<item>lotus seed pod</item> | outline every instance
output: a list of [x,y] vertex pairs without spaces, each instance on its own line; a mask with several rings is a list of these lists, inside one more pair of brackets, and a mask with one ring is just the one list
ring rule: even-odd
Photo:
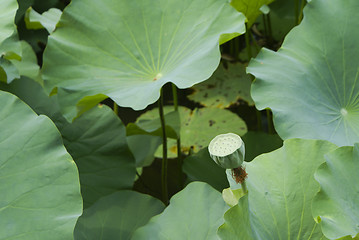
[[226,134],[221,134],[215,137],[210,143],[208,147],[209,153],[211,157],[217,164],[223,168],[230,169],[239,168],[242,164],[244,160],[245,152],[245,148],[244,143],[241,138],[241,137],[233,133],[228,133]]

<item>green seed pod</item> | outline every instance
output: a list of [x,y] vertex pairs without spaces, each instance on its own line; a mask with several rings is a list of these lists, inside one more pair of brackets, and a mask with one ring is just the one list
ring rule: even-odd
[[239,168],[242,164],[244,160],[245,152],[245,148],[244,143],[241,138],[237,135],[233,133],[228,133],[226,134],[221,134],[215,137],[210,143],[208,147],[209,153],[212,159],[221,167],[226,169],[230,169]]

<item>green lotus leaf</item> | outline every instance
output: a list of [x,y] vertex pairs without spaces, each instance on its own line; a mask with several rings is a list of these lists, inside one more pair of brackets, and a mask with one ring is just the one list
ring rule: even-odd
[[229,186],[226,178],[225,169],[220,167],[212,160],[210,156],[207,148],[204,148],[197,153],[190,156],[184,159],[182,167],[184,172],[187,176],[189,181],[200,181],[205,182],[209,184],[214,188],[221,192],[221,191]]
[[268,134],[264,132],[258,132],[248,131],[242,138],[245,144],[245,161],[249,162],[259,155],[265,153],[270,152],[281,147],[283,145],[283,141],[278,135]]
[[[311,209],[312,200],[319,190],[319,185],[314,178],[314,173],[319,166],[325,161],[324,155],[338,147],[328,141],[316,140],[291,139],[284,141],[283,147],[270,153],[260,155],[251,162],[245,164],[245,169],[248,174],[246,182],[248,191],[248,202],[245,197],[240,199],[238,205],[228,211],[225,215],[225,223],[219,230],[219,236],[223,239],[240,239],[238,233],[245,232],[250,228],[252,232],[247,236],[252,236],[252,238],[242,238],[247,240],[253,239],[257,240],[266,239],[325,239],[319,225],[313,220]],[[242,212],[246,214],[238,214]]]
[[[18,41],[17,31],[16,26],[14,21],[16,13],[18,6],[17,0],[0,0],[0,5],[2,6],[0,14],[0,56],[1,58],[21,60],[21,47]],[[2,67],[0,63],[0,69]]]
[[0,112],[0,169],[0,190],[1,194],[0,207],[0,239],[22,239],[26,240],[39,239],[71,239],[76,222],[82,211],[82,202],[78,172],[75,164],[63,145],[60,134],[49,118],[45,116],[39,116],[17,97],[9,93],[0,91],[0,101],[2,105]]
[[[247,127],[245,122],[235,114],[225,109],[211,108],[204,108],[191,110],[185,107],[180,106],[178,109],[180,118],[180,125],[181,147],[183,152],[188,153],[190,150],[196,152],[208,146],[209,142],[216,136],[219,134],[232,132],[242,136],[247,132]],[[150,120],[153,119],[158,118],[158,108],[145,112],[136,120],[139,121]],[[172,139],[168,139],[168,153],[170,157],[176,157],[177,151],[177,145],[176,141]],[[167,106],[163,108],[166,114],[174,110],[172,106]],[[162,145],[156,153],[156,156],[162,157]]]
[[106,106],[99,106],[92,109],[76,119],[72,124],[68,123],[60,113],[56,98],[49,98],[39,84],[30,79],[22,77],[21,79],[13,81],[11,84],[0,84],[0,88],[15,94],[29,105],[39,114],[43,114],[48,116],[54,121],[61,133],[63,138],[64,144],[78,166],[80,175],[81,189],[84,200],[84,207],[88,207],[101,197],[122,189],[131,189],[135,178],[135,161],[126,143],[126,131],[124,126],[118,117]]
[[[153,111],[149,114],[152,116],[148,119],[143,119],[146,117],[139,118],[136,123],[129,123],[127,126],[127,135],[131,136],[132,135],[138,135],[142,134],[145,135],[162,136],[162,132],[161,121],[159,117],[158,107],[157,109],[157,115]],[[167,137],[171,138],[178,139],[180,135],[180,116],[178,111],[170,111],[165,114],[165,126]]]
[[134,234],[132,239],[160,240],[167,239],[175,240],[192,239],[218,239],[217,234],[216,236],[217,229],[223,222],[223,214],[228,208],[222,198],[220,193],[205,183],[197,182],[189,183],[186,188],[172,197],[170,201],[170,205],[166,208],[162,214],[154,217],[143,227],[138,229]]
[[81,189],[84,200],[84,206],[88,207],[101,197],[112,193],[120,189],[131,189],[135,178],[135,160],[128,147],[126,140],[126,131],[124,126],[120,120],[109,107],[102,105],[92,109],[73,121],[73,123],[66,126],[61,130],[64,139],[64,143],[69,152],[73,157],[79,169],[80,175]]
[[165,207],[161,201],[150,196],[127,190],[123,190],[102,198],[89,208],[85,210],[83,214],[78,221],[74,233],[74,239],[77,240],[87,239],[85,240],[112,239],[130,239],[136,229],[146,224],[150,219],[152,217],[162,212]]
[[315,174],[315,178],[319,183],[321,187],[320,191],[313,200],[312,208],[313,216],[320,222],[323,232],[328,239],[336,239],[350,234],[354,238],[359,232],[359,188],[358,184],[359,180],[359,144],[355,144],[354,147],[342,147],[326,155],[326,162],[321,165],[317,170]]
[[136,160],[136,167],[145,167],[151,165],[154,159],[154,155],[157,148],[161,145],[162,141],[162,138],[158,136],[144,135],[133,135],[131,136],[127,136],[127,142],[130,149]]
[[198,102],[207,107],[226,108],[236,103],[240,99],[246,101],[250,105],[255,105],[250,95],[251,77],[250,75],[246,73],[244,65],[238,63],[236,64],[229,64],[226,70],[223,65],[220,65],[218,69],[214,73],[211,78],[201,83],[197,84],[192,87],[195,92],[188,96],[189,99]]
[[12,82],[15,79],[20,77],[20,75],[18,70],[16,67],[10,60],[3,58],[0,57],[0,82],[8,83]]
[[45,28],[49,33],[51,33],[55,30],[56,26],[60,19],[62,13],[61,10],[60,10],[56,8],[52,8],[47,11],[40,14],[37,12],[31,7],[26,10],[25,16],[25,20],[26,26],[29,29],[41,29]]
[[[255,240],[255,233],[252,231],[251,224],[250,212],[248,200],[248,196],[247,194],[240,198],[238,204],[234,206],[227,211],[224,216],[225,222],[218,230],[218,234],[222,240],[229,239],[236,239]],[[241,190],[239,189],[234,191]]]
[[308,3],[304,10],[304,18],[301,24],[288,34],[281,48],[276,53],[264,48],[257,57],[250,62],[247,71],[257,77],[252,86],[252,96],[259,110],[270,106],[274,114],[274,123],[277,131],[283,139],[294,138],[304,138],[328,140],[340,146],[351,145],[359,141],[359,86],[358,82],[359,74],[358,62],[359,50],[356,46],[359,39],[358,29],[359,21],[349,21],[350,16],[355,16],[359,10],[359,2],[355,0],[348,0],[344,5],[342,1],[315,0]]
[[245,31],[243,15],[238,13],[224,0],[200,0],[196,1],[188,0],[179,1],[175,0],[161,0],[149,1],[145,0],[123,1],[107,0],[103,1],[91,0],[73,1],[64,11],[59,23],[61,26],[50,36],[44,55],[43,77],[49,93],[55,87],[62,88],[72,92],[76,101],[71,106],[86,96],[92,96],[98,94],[106,95],[115,101],[118,105],[139,110],[156,101],[160,95],[160,89],[166,82],[172,82],[180,88],[187,88],[210,77],[220,62],[219,39],[220,35],[226,33],[235,33],[239,35]]
[[5,84],[0,82],[0,90],[10,92],[18,97],[27,104],[38,114],[46,115],[54,122],[58,129],[62,129],[65,125],[69,124],[66,120],[62,115],[60,111],[59,107],[56,101],[56,97],[48,97],[44,90],[40,84],[34,80],[27,77],[22,76],[20,79],[16,79],[9,84]]
[[13,60],[11,60],[11,63],[18,69],[19,75],[24,76],[26,76],[33,79],[37,79],[39,74],[39,66],[37,62],[37,58],[35,53],[32,48],[27,42],[21,40],[20,45],[21,43],[22,53],[22,57],[21,61]]
[[238,11],[243,13],[246,17],[248,22],[248,26],[250,26],[254,23],[258,16],[262,13],[260,9],[263,5],[267,5],[274,1],[275,0],[231,0],[231,5]]
[[0,14],[0,46],[4,40],[8,38],[15,33],[16,33],[16,27],[14,21],[16,13],[18,6],[18,4],[16,0],[0,0],[0,5],[2,6]]

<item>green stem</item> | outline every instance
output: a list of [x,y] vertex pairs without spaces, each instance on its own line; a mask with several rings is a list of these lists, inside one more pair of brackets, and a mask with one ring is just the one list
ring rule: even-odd
[[297,24],[299,25],[302,20],[303,16],[303,9],[306,4],[306,1],[308,0],[302,0],[301,5],[301,6],[300,10]]
[[172,83],[172,90],[173,98],[174,110],[177,111],[178,109],[178,100],[177,89],[176,85]]
[[246,30],[245,37],[246,47],[248,56],[248,60],[249,62],[252,57],[252,54],[250,44],[250,29],[248,29],[248,25],[246,23]]
[[262,131],[262,124],[261,113],[260,111],[256,109],[257,123],[257,127],[258,131]]
[[298,24],[299,14],[299,0],[294,0],[295,4],[294,2],[295,6],[294,5],[295,16],[295,20],[294,25],[296,26]]
[[271,23],[270,14],[269,12],[266,16],[268,26],[268,30],[269,44],[271,45],[273,41],[272,32],[272,28]]
[[[180,136],[178,136],[177,143],[177,153],[178,169],[180,177],[180,179],[179,179],[182,186],[183,181],[182,168],[182,163],[181,154],[182,156],[181,147],[181,141]],[[176,85],[172,83],[172,90],[173,96],[174,110],[177,111],[178,111],[178,98],[177,89]]]
[[262,14],[262,18],[264,27],[264,32],[266,38],[268,36],[267,23],[266,17],[265,14]]
[[241,184],[241,188],[242,186],[243,193],[247,193],[248,190],[247,189],[245,181],[244,180]]
[[168,202],[168,195],[167,176],[168,161],[167,156],[167,140],[165,126],[166,126],[165,121],[163,107],[163,91],[161,87],[160,93],[160,97],[158,101],[159,107],[159,112],[161,123],[162,134],[163,144],[163,150],[162,167],[161,172],[162,192],[162,199],[163,201],[167,206]]
[[269,134],[273,134],[274,132],[273,123],[271,113],[272,112],[268,109],[266,109],[267,118],[268,132]]
[[114,113],[118,116],[119,110],[119,108],[117,104],[115,103],[117,102],[114,102],[113,109]]
[[257,42],[254,38],[252,34],[250,35],[251,37],[252,42],[256,49],[256,56],[257,54],[260,50],[260,48]]

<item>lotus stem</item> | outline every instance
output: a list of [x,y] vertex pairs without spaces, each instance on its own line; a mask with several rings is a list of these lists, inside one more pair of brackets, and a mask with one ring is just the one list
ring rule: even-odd
[[178,98],[177,89],[176,85],[172,83],[172,88],[173,98],[174,110],[177,111],[178,109]]
[[119,108],[116,102],[114,102],[113,109],[114,113],[118,116],[119,110]]
[[244,180],[241,184],[242,189],[244,194],[246,194],[248,190],[247,189],[245,181]]
[[[182,156],[181,149],[181,141],[180,136],[178,136],[177,141],[177,155],[178,169],[180,177],[180,182],[182,186],[183,181],[182,168],[182,163],[181,154]],[[172,83],[173,102],[174,106],[174,110],[177,111],[178,111],[178,98],[177,89],[176,85]]]
[[294,8],[295,14],[295,20],[294,25],[296,26],[298,24],[299,16],[299,0],[295,0],[294,3],[295,1],[294,5],[295,4]]
[[269,41],[269,45],[272,45],[273,40],[272,33],[272,28],[271,23],[270,14],[269,12],[266,16],[268,27],[268,33]]
[[161,174],[162,194],[162,199],[165,204],[168,205],[168,195],[167,176],[168,161],[167,156],[167,143],[166,130],[165,125],[166,127],[163,106],[163,90],[161,87],[160,93],[160,97],[158,101],[159,107],[159,112],[161,124],[163,145],[162,143],[163,149],[163,154],[162,163]]
[[273,122],[271,114],[271,111],[268,109],[266,109],[267,118],[268,132],[269,134],[273,134],[274,132]]
[[308,0],[302,0],[301,5],[301,6],[298,19],[298,23],[297,24],[299,25],[303,18],[303,9],[306,4],[306,1]]
[[252,54],[250,44],[250,27],[249,29],[247,23],[246,25],[245,40],[247,52],[248,58],[248,60],[249,62],[252,57]]

